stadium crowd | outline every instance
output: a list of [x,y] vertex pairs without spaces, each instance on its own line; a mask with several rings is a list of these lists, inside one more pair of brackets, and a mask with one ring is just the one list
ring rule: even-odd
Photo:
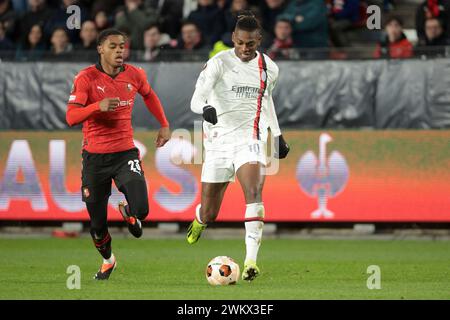
[[[107,28],[115,27],[128,35],[127,54],[130,59],[144,61],[181,60],[187,53],[206,52],[210,55],[232,46],[231,37],[238,15],[243,11],[251,10],[260,21],[264,29],[263,50],[275,59],[296,59],[298,49],[331,48],[348,47],[352,45],[346,34],[353,30],[366,29],[366,7],[372,3],[381,3],[388,18],[384,21],[384,30],[373,54],[373,58],[407,58],[419,54],[426,54],[426,47],[440,48],[432,52],[439,55],[445,55],[445,46],[449,45],[450,11],[450,0],[426,0],[418,5],[415,18],[418,42],[415,48],[403,31],[403,18],[395,16],[395,0],[375,1],[345,0],[135,0],[0,0],[0,58],[7,53],[17,61],[56,60],[96,60],[96,38],[99,32]],[[71,14],[66,11],[72,4],[80,7],[81,19],[80,30],[67,28],[67,21]]]

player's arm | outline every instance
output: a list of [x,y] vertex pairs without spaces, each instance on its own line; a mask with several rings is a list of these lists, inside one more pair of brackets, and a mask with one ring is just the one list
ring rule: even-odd
[[191,110],[195,113],[203,115],[204,120],[213,124],[217,124],[217,115],[216,110],[213,106],[209,105],[207,100],[217,81],[221,75],[222,71],[220,61],[217,59],[211,59],[205,64],[204,68],[200,74],[196,84],[195,90],[193,96],[191,100]]
[[87,105],[86,104],[88,97],[88,83],[81,77],[77,77],[74,81],[74,85],[67,106],[66,117],[66,121],[70,127],[82,123],[94,114],[100,112],[112,111],[116,108],[119,103],[119,98],[107,98],[97,102]]
[[141,95],[147,108],[157,120],[161,126],[155,143],[157,147],[161,147],[165,145],[170,139],[171,134],[169,127],[169,123],[165,115],[163,107],[157,95],[148,83],[146,75],[144,69],[141,72],[141,85],[138,91]]
[[268,106],[264,109],[267,121],[272,133],[274,137],[275,153],[275,157],[281,159],[285,158],[289,152],[290,148],[286,142],[283,137],[280,129],[278,120],[275,109],[272,92],[275,87],[276,83],[276,79],[269,88],[268,93]]

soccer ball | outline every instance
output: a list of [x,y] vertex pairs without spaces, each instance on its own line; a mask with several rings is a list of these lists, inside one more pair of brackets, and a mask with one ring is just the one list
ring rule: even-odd
[[238,264],[231,258],[226,256],[219,256],[212,259],[208,264],[205,271],[206,277],[208,281],[211,285],[227,285],[236,284],[239,278],[240,273],[240,269]]

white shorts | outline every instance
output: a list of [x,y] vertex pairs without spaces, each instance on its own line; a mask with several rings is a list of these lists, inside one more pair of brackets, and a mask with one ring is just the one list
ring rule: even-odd
[[202,169],[201,181],[209,183],[234,182],[235,180],[235,175],[237,171],[243,164],[250,163],[260,163],[265,166],[267,164],[266,153],[266,142],[259,140],[251,140],[244,143],[227,144],[223,144],[220,149],[205,149],[205,157]]

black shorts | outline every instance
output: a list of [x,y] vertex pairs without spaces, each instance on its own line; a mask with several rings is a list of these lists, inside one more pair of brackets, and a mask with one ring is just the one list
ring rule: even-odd
[[82,201],[87,202],[95,202],[103,200],[111,195],[111,187],[113,178],[118,189],[121,190],[122,186],[133,180],[141,180],[145,182],[144,172],[139,159],[139,152],[137,148],[133,148],[122,152],[102,154],[96,153],[90,153],[84,150],[82,153],[82,185],[81,189],[82,195]]

